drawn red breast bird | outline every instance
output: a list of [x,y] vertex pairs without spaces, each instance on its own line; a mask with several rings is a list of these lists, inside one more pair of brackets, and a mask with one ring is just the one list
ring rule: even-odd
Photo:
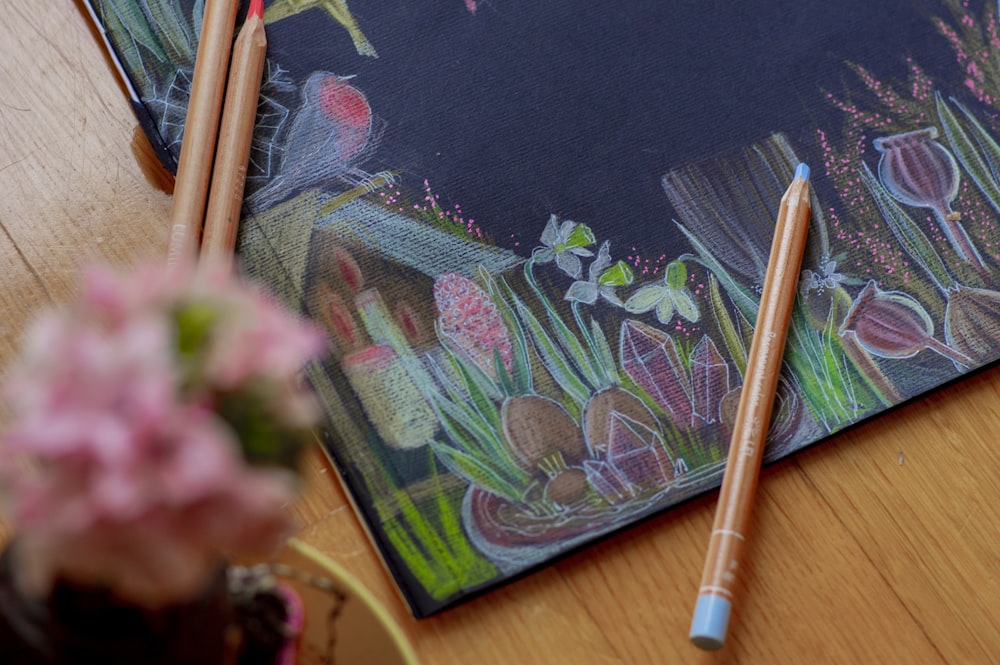
[[352,77],[341,76],[327,72],[313,72],[303,86],[302,103],[293,117],[284,142],[284,154],[276,175],[264,188],[251,197],[248,203],[253,212],[266,209],[305,189],[327,186],[333,180],[341,180],[354,185],[362,183],[370,177],[355,167],[357,162],[368,152],[373,142],[373,116],[367,99],[361,91],[349,83]]

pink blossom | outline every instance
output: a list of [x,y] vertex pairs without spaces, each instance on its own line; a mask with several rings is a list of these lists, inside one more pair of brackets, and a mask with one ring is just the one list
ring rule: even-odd
[[[127,597],[152,605],[180,599],[207,579],[224,554],[260,554],[280,542],[291,526],[286,506],[294,497],[294,475],[288,470],[249,464],[232,423],[214,409],[220,394],[237,395],[276,420],[279,431],[295,432],[315,421],[319,409],[312,395],[302,390],[298,376],[304,364],[321,350],[322,338],[318,330],[294,318],[264,292],[225,274],[142,265],[131,274],[117,274],[103,267],[87,270],[79,299],[60,309],[44,312],[28,331],[20,358],[11,371],[3,391],[16,416],[0,442],[0,485],[30,583],[42,594],[60,576],[86,583],[106,584]],[[182,338],[192,347],[180,354]],[[199,315],[187,321],[183,312]]]

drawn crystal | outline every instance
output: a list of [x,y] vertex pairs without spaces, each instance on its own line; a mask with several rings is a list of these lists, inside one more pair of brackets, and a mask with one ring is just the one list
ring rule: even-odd
[[670,415],[673,422],[683,430],[692,426],[693,412],[687,375],[681,365],[673,340],[666,333],[634,320],[627,320],[622,324],[620,338],[620,355],[623,368],[627,375],[639,385]]

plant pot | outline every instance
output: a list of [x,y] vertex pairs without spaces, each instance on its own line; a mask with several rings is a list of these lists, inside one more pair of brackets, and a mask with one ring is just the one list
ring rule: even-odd
[[67,665],[100,663],[104,665],[212,664],[227,663],[227,640],[233,613],[229,595],[225,568],[221,566],[200,595],[187,602],[152,610],[133,605],[117,597],[106,589],[84,587],[63,582],[57,583],[48,597],[37,599],[23,594],[14,575],[15,543],[6,547],[0,555],[0,649],[5,665]]

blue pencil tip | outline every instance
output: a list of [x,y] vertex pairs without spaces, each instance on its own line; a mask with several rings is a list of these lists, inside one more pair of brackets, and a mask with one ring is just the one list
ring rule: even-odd
[[689,638],[694,645],[705,650],[716,650],[721,648],[725,641],[731,609],[731,604],[729,600],[714,595],[706,594],[698,597],[690,631]]
[[810,170],[808,166],[803,163],[799,163],[796,168],[794,176],[796,179],[800,178],[808,181],[810,176]]

